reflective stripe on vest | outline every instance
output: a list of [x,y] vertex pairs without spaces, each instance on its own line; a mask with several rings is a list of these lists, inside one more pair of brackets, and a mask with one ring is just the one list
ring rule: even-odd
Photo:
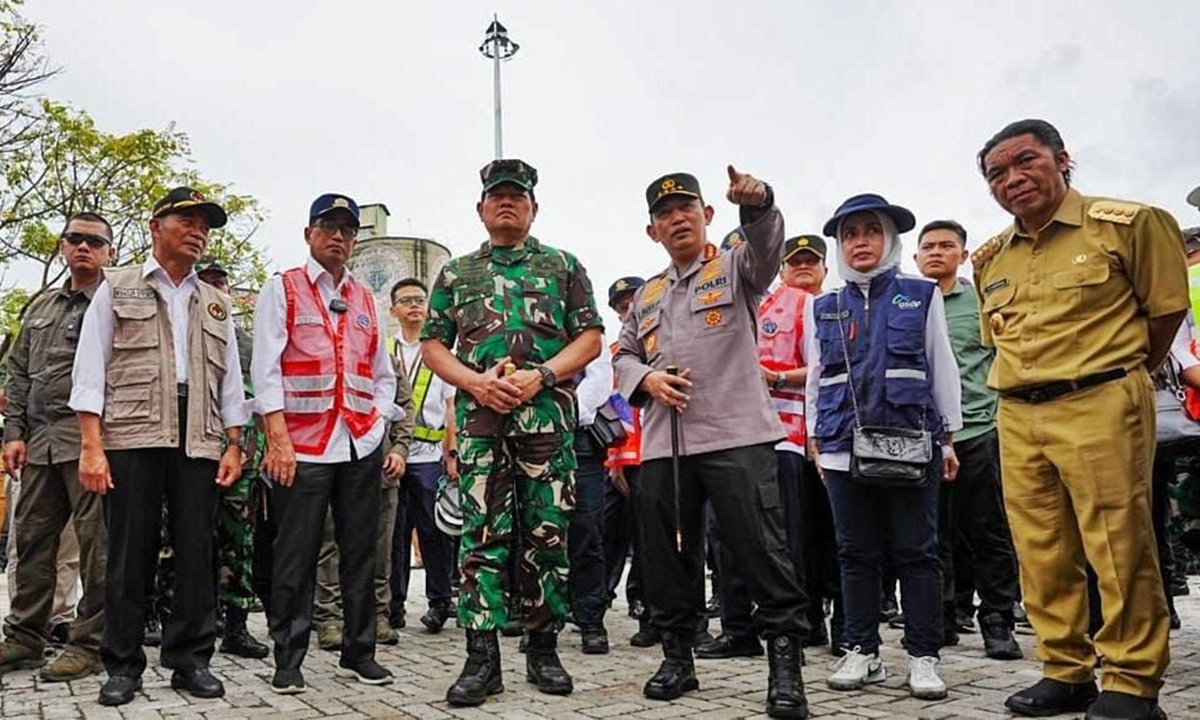
[[[777,372],[784,372],[802,367],[801,344],[804,330],[803,325],[804,307],[808,293],[798,288],[782,285],[758,306],[758,334],[757,338],[759,362],[762,367]],[[806,444],[806,428],[804,416],[804,391],[793,388],[768,390],[774,408],[778,414],[790,442],[802,447]]]
[[351,278],[344,283],[340,296],[347,307],[335,329],[318,290],[303,268],[293,268],[282,275],[287,311],[287,341],[280,361],[284,396],[284,416],[294,448],[305,455],[321,455],[341,418],[353,438],[361,438],[375,425],[380,415],[374,401],[373,356],[377,347],[377,320],[372,296],[366,288]]
[[1190,305],[1194,322],[1196,326],[1200,327],[1200,265],[1192,265],[1188,269]]
[[[422,363],[418,368],[413,389],[413,407],[417,408],[418,420],[423,419],[424,403],[432,381],[432,371]],[[419,424],[413,428],[413,438],[428,442],[440,442],[445,436],[447,432],[443,429],[438,429]]]

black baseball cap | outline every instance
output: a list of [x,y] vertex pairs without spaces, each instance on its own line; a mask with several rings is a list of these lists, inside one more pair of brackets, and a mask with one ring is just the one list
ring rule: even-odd
[[159,218],[191,208],[196,208],[201,210],[205,216],[210,229],[222,228],[227,222],[227,213],[221,206],[206,199],[202,193],[190,187],[180,186],[171,190],[153,205],[152,218]]
[[647,187],[646,196],[649,212],[653,213],[655,207],[661,200],[674,196],[684,196],[703,200],[699,182],[693,175],[679,172],[665,175],[655,180]]
[[808,251],[812,253],[822,260],[826,260],[827,246],[825,240],[819,236],[810,234],[806,234],[790,238],[785,241],[782,261],[785,262],[789,258],[799,252],[804,251]]

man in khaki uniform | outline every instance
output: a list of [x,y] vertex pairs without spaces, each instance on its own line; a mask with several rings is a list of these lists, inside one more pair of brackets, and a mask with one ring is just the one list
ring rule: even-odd
[[212,564],[216,489],[236,482],[242,467],[242,428],[249,420],[228,296],[199,281],[193,268],[208,244],[209,230],[225,225],[226,211],[190,188],[179,187],[156,202],[149,225],[153,241],[152,255],[143,264],[108,270],[84,317],[72,375],[71,408],[77,412],[81,431],[79,474],[83,488],[104,496],[108,535],[104,630],[100,652],[109,677],[100,691],[99,703],[111,706],[129,703],[140,688],[146,660],[142,647],[147,588],[155,570],[164,497],[176,565],[171,612],[163,626],[161,665],[172,669],[171,687],[205,699],[224,695],[223,684],[208,671],[215,640],[215,581]]
[[[1155,442],[1155,405],[1148,370],[1159,366],[1189,305],[1181,229],[1167,212],[1136,203],[1084,196],[1069,186],[1071,160],[1056,129],[1044,120],[1026,120],[1010,124],[987,142],[977,159],[996,201],[1014,216],[1014,223],[973,254],[983,343],[997,348],[987,384],[1000,392],[998,416],[1005,499],[1019,561],[1026,609],[1038,636],[1038,655],[1044,664],[1044,680],[1010,697],[1005,706],[1019,715],[1045,715],[1087,709],[1088,720],[1164,717],[1156,701],[1168,661],[1168,615],[1159,574],[1150,510],[1151,461]],[[1104,626],[1089,640],[1085,563],[1090,563],[1099,578]],[[1102,660],[1102,693],[1097,697],[1092,674],[1098,654]]]
[[70,628],[68,646],[55,662],[40,673],[44,681],[70,681],[96,672],[100,666],[99,646],[103,620],[105,541],[103,507],[99,497],[83,491],[78,481],[79,427],[75,414],[67,405],[71,387],[71,375],[82,318],[112,256],[112,232],[107,220],[93,213],[81,213],[69,218],[58,245],[71,275],[61,287],[50,289],[31,303],[8,363],[4,460],[22,485],[12,529],[20,556],[11,613],[4,623],[5,642],[0,647],[0,673],[24,667],[41,667],[48,628],[56,600],[58,558],[64,527],[74,527],[79,541],[75,549],[84,594]]

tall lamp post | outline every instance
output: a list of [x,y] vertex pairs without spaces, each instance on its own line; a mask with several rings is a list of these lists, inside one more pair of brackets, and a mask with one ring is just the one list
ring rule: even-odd
[[494,108],[494,131],[495,159],[503,158],[502,145],[502,125],[500,63],[513,57],[519,49],[519,45],[510,39],[506,28],[500,23],[494,14],[493,21],[487,29],[484,41],[479,48],[479,52],[493,62]]

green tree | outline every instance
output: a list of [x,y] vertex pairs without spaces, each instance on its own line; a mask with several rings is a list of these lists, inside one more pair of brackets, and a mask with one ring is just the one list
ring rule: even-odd
[[57,72],[51,68],[43,56],[37,28],[22,18],[16,11],[22,0],[0,0],[0,163],[8,152],[24,145],[35,137],[40,128],[36,111],[30,105],[29,93],[37,85]]
[[[154,202],[174,186],[187,184],[224,206],[231,218],[225,228],[212,231],[208,253],[217,256],[229,270],[233,288],[256,289],[266,280],[266,258],[252,240],[265,215],[256,198],[233,192],[228,185],[202,179],[194,167],[186,134],[171,129],[161,130],[144,129],[121,135],[101,131],[87,113],[44,99],[38,105],[41,130],[26,145],[9,153],[0,178],[0,263],[19,277],[26,289],[11,287],[0,296],[0,329],[11,328],[29,300],[63,280],[67,270],[58,251],[58,237],[65,218],[82,211],[98,212],[112,223],[118,265],[143,262],[150,253],[149,212]],[[23,292],[27,302],[19,303],[10,297],[13,292]],[[7,338],[0,351],[7,350]]]

